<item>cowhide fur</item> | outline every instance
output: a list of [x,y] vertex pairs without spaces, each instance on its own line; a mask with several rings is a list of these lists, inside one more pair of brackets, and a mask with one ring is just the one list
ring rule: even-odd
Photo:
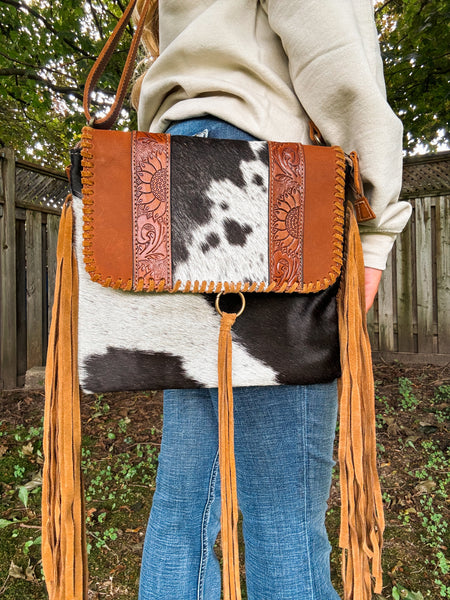
[[[81,387],[87,392],[96,392],[183,387],[217,387],[217,352],[220,318],[214,307],[214,296],[207,295],[131,292],[106,288],[92,281],[83,267],[82,244],[82,207],[79,171],[79,156],[74,152],[72,178],[76,249],[79,267],[79,366]],[[172,173],[171,186],[174,197],[185,198],[185,211],[172,216],[172,250],[174,279],[222,280],[237,281],[267,281],[267,223],[263,223],[267,190],[267,148],[264,142],[236,142],[237,146],[223,144],[223,154],[206,150],[200,161],[189,161],[191,138],[173,136],[172,154],[189,167],[184,173]],[[247,308],[233,326],[233,385],[241,386],[314,383],[333,379],[340,374],[335,295],[336,285],[327,290],[306,296],[297,294],[246,294]],[[223,296],[224,306],[233,302],[234,295]]]
[[173,209],[171,218],[173,281],[201,281],[260,282],[269,280],[268,253],[268,225],[267,206],[268,184],[268,151],[266,142],[254,142],[208,139],[202,139],[201,145],[195,137],[173,136],[171,146],[171,200]]

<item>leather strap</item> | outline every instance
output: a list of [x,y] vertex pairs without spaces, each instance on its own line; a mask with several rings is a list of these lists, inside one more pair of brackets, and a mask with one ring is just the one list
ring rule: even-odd
[[109,62],[114,51],[124,31],[132,16],[132,12],[135,7],[137,0],[131,0],[93,66],[86,81],[84,91],[83,106],[85,115],[89,125],[95,128],[104,129],[110,129],[116,121],[122,107],[124,98],[129,84],[134,67],[135,60],[145,21],[152,0],[147,0],[144,6],[135,32],[130,47],[114,101],[106,116],[99,118],[92,116],[89,110],[90,99],[96,85]]

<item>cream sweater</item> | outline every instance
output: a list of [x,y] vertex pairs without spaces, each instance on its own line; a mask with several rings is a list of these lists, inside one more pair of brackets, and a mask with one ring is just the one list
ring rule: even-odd
[[383,269],[396,236],[405,226],[412,210],[408,202],[397,202],[401,184],[402,156],[402,125],[387,103],[372,0],[159,0],[160,20],[160,56],[150,68],[143,82],[138,114],[139,129],[162,133],[172,121],[210,114],[227,121],[261,139],[310,143],[308,132],[309,117],[313,120],[329,144],[338,144],[346,151],[357,150],[366,192],[377,218],[360,227],[366,266]]

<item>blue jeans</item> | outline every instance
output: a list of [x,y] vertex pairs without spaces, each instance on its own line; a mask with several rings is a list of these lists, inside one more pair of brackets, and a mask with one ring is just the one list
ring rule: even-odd
[[[332,455],[337,413],[337,382],[324,384],[305,386],[244,387],[234,389],[235,439],[236,467],[239,506],[242,513],[248,600],[339,600],[331,583],[329,558],[331,548],[325,527],[325,516],[331,483]],[[217,389],[190,390],[167,390],[164,395],[163,435],[154,497],[144,545],[140,581],[139,600],[219,600],[221,595],[220,567],[213,548],[220,528],[220,485],[218,451]],[[255,139],[223,121],[207,117],[181,122],[168,129],[169,133],[240,139]]]

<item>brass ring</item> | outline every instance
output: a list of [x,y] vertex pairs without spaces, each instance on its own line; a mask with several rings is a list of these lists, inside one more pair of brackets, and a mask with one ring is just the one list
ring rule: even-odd
[[[220,308],[219,304],[220,298],[225,292],[222,291],[217,294],[215,301],[215,307],[220,316],[224,315],[223,314],[222,310]],[[245,307],[245,298],[242,292],[236,292],[241,298],[242,304],[241,308],[237,314],[236,313],[236,318],[240,316],[241,316],[244,311]]]

